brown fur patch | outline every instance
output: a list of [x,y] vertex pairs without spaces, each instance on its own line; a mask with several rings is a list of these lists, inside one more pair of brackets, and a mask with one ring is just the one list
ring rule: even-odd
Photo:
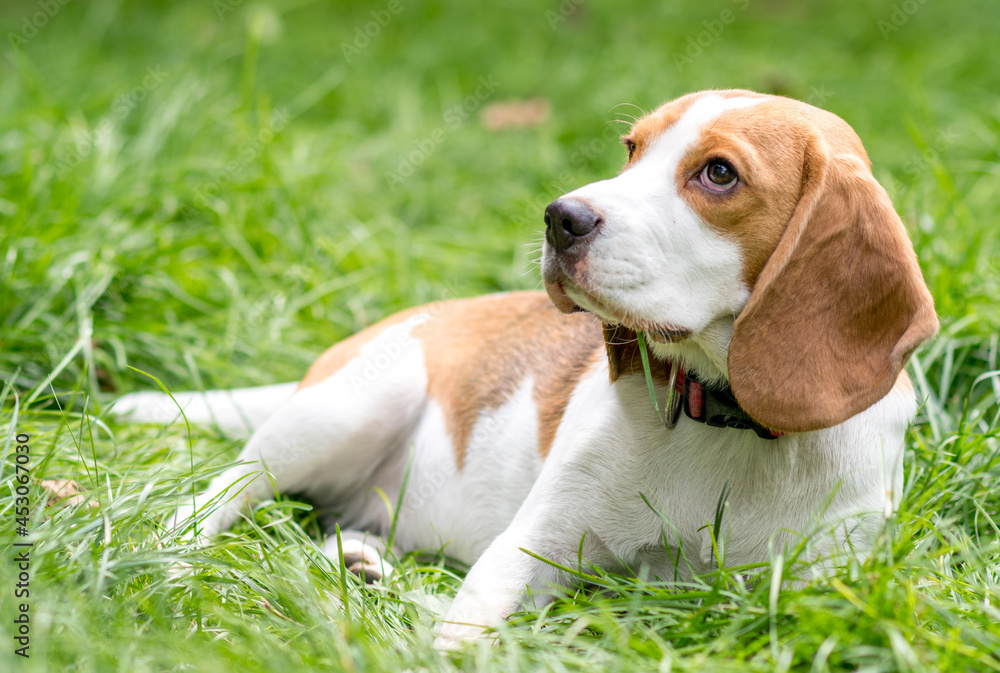
[[[678,192],[704,221],[719,231],[736,239],[744,253],[744,281],[752,288],[781,237],[801,195],[810,170],[808,147],[819,132],[840,152],[847,152],[867,159],[860,141],[847,124],[832,114],[789,99],[773,98],[750,107],[728,111],[713,121],[679,163],[675,179]],[[724,194],[713,194],[698,183],[701,170],[711,159],[725,159],[734,167],[740,178],[736,188]]]
[[464,463],[465,451],[473,429],[482,411],[499,409],[530,374],[534,381],[534,398],[538,413],[538,449],[543,456],[547,454],[573,390],[585,371],[594,364],[593,355],[602,345],[601,326],[592,315],[579,313],[567,315],[559,312],[544,293],[536,292],[518,292],[445,303],[441,314],[414,329],[414,336],[421,341],[427,366],[429,395],[442,406],[448,431],[452,439],[459,467]]
[[763,95],[751,91],[741,90],[710,90],[689,94],[663,104],[653,112],[637,120],[628,133],[623,137],[635,143],[635,150],[623,170],[628,168],[639,160],[645,150],[665,132],[680,120],[683,115],[699,98],[710,95],[720,96],[724,98],[741,97],[762,97]]
[[[888,197],[872,176],[868,158],[855,132],[838,116],[791,99],[767,96],[760,104],[724,112],[705,127],[679,164],[675,178],[677,190],[704,222],[738,242],[744,254],[744,280],[753,293],[736,322],[728,361],[731,386],[740,405],[757,421],[768,427],[794,432],[830,427],[858,413],[886,395],[893,386],[909,384],[899,373],[915,347],[937,331],[937,317],[908,236]],[[683,115],[697,95],[762,97],[746,90],[694,94],[669,103],[636,124],[630,137],[637,146],[630,166],[652,142]],[[734,190],[716,195],[699,183],[699,173],[711,159],[726,159],[741,178]],[[625,347],[613,347],[609,339],[608,354],[613,379],[628,367]]]
[[590,314],[561,314],[543,292],[519,292],[445,302],[409,309],[389,317],[328,349],[310,368],[300,384],[299,389],[320,383],[358,356],[363,346],[385,329],[420,313],[427,313],[429,320],[416,326],[411,334],[421,342],[428,376],[428,393],[443,409],[447,431],[452,439],[458,465],[462,466],[467,445],[481,412],[500,408],[530,374],[534,383],[533,397],[538,412],[538,450],[544,456],[548,453],[573,390],[582,376],[595,362],[594,354],[599,353],[602,342],[601,324]]
[[[786,124],[798,129],[801,158],[799,195],[787,221],[769,224],[782,230],[756,279],[749,302],[736,321],[729,352],[730,385],[741,406],[760,424],[783,431],[802,432],[833,426],[866,409],[888,393],[913,350],[937,331],[938,320],[905,228],[881,186],[875,181],[861,143],[845,123],[833,115],[790,101],[780,101]],[[788,160],[778,166],[794,173]]]

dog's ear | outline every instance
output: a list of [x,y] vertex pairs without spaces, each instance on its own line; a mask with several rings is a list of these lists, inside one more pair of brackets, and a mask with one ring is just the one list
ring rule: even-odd
[[740,406],[763,426],[786,432],[809,431],[833,426],[866,409],[888,393],[913,350],[939,328],[931,296],[925,284],[908,234],[885,192],[872,175],[866,157],[849,152],[835,153],[822,138],[815,138],[806,150],[802,194],[784,233],[757,280],[747,304],[736,321],[728,358],[731,387]]

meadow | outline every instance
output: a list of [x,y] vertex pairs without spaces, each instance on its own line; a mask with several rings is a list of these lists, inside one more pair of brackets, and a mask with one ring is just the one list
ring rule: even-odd
[[[135,1],[11,0],[0,6],[0,519],[0,671],[552,671],[1000,671],[1000,240],[1000,51],[995,47],[1000,8],[991,0],[798,3],[787,0],[713,0],[702,3],[577,0],[533,2],[242,0]],[[795,555],[775,557],[754,582],[728,567],[679,587],[606,573],[542,610],[525,610],[500,630],[497,642],[445,657],[431,649],[434,627],[466,571],[439,553],[403,558],[391,582],[367,587],[318,553],[318,525],[309,505],[286,497],[263,504],[214,546],[197,550],[163,533],[161,524],[176,502],[236,458],[240,445],[208,427],[125,424],[107,413],[115,397],[134,390],[227,388],[296,380],[321,349],[398,309],[437,299],[540,286],[537,262],[543,207],[558,194],[617,172],[625,158],[617,138],[636,115],[688,91],[734,87],[792,96],[831,110],[854,126],[910,232],[941,320],[942,332],[915,355],[908,369],[924,404],[908,436],[903,500],[869,558],[849,561],[829,578],[787,586]],[[530,123],[513,126],[487,114],[514,100]],[[41,481],[77,481],[80,496],[61,503]],[[22,604],[29,605],[28,658],[17,655]],[[28,572],[15,559],[29,548]]]

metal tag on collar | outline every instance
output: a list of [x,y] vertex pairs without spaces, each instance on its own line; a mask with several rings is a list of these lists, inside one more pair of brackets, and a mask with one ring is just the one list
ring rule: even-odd
[[675,427],[681,411],[683,398],[683,393],[679,393],[677,389],[677,381],[683,377],[683,371],[678,362],[673,362],[668,365],[669,367],[667,391],[667,396],[664,405],[663,421],[666,428],[671,430]]

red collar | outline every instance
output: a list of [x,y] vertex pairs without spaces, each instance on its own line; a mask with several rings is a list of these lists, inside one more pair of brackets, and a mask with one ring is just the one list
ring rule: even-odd
[[669,361],[666,365],[667,380],[673,382],[665,408],[665,421],[668,427],[672,427],[676,424],[682,407],[686,416],[695,421],[714,427],[726,427],[752,430],[760,437],[766,439],[776,439],[785,433],[766,428],[755,421],[740,407],[728,385],[710,385],[699,380],[679,366],[674,374],[672,365]]

